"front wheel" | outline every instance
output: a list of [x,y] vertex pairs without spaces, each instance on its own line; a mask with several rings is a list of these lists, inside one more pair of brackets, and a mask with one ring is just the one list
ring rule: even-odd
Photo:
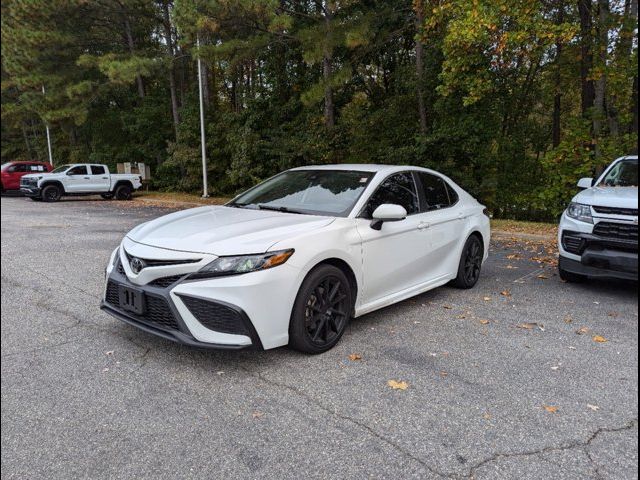
[[475,286],[480,276],[484,251],[482,242],[476,235],[472,235],[466,242],[462,252],[456,279],[453,282],[454,286],[464,289],[469,289]]
[[60,199],[62,195],[62,191],[58,186],[54,185],[47,185],[42,191],[42,199],[46,202],[55,202]]
[[560,267],[559,268],[559,276],[562,281],[569,283],[581,283],[585,281],[586,277],[582,275],[570,272]]
[[316,354],[327,351],[337,344],[344,332],[349,321],[353,304],[351,287],[348,278],[340,269],[331,265],[321,265],[310,272],[300,287],[293,309],[289,328],[290,340],[289,345],[293,348],[302,352]]

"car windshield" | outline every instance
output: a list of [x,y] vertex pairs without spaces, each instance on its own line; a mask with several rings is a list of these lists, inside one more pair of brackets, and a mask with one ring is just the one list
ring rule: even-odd
[[260,184],[241,195],[227,205],[233,207],[276,210],[284,212],[317,215],[338,216],[343,217],[349,214],[374,174],[370,172],[331,170],[295,170],[285,172]]
[[623,160],[618,162],[609,170],[600,184],[600,186],[615,187],[638,187],[638,159],[630,159],[628,160]]
[[61,173],[65,171],[71,167],[73,165],[64,165],[60,166],[51,171],[51,173]]

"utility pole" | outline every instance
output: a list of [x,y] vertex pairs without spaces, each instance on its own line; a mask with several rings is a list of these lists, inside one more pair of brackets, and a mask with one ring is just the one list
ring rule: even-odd
[[203,198],[208,198],[208,185],[207,170],[206,147],[205,133],[204,104],[203,82],[202,75],[202,62],[199,49],[200,46],[199,35],[197,37],[198,59],[197,58],[198,74],[199,95],[200,115],[201,143],[202,169],[203,177]]
[[[52,151],[51,142],[50,131],[49,127],[48,122],[45,121],[46,134],[47,140],[48,150],[49,162],[53,167],[53,162]],[[45,88],[43,84],[42,86],[42,91],[44,97],[45,94]]]

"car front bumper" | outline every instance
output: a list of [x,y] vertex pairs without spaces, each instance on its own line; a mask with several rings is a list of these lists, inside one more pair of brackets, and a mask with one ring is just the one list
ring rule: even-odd
[[[147,259],[152,258],[178,259],[195,256],[187,253],[165,250],[136,243],[126,237],[121,246],[112,255],[105,273],[106,283],[101,308],[111,315],[146,331],[183,344],[205,348],[236,349],[246,348],[269,349],[286,345],[289,340],[289,323],[293,306],[302,274],[298,268],[286,264],[275,268],[250,273],[205,279],[190,279],[189,275],[211,262],[215,257],[204,253],[198,263],[147,268],[136,274],[131,270],[127,254]],[[124,308],[120,293],[122,287],[140,292],[145,300],[144,314],[140,315]]]
[[[560,255],[559,262],[560,268],[571,273],[597,278],[615,278],[629,280],[638,280],[638,246],[637,233],[635,238],[619,238],[599,235],[593,224],[577,221],[567,217],[565,212],[562,217],[559,230],[558,241]],[[634,227],[628,223],[619,223],[626,228]],[[597,219],[596,226],[601,221],[607,222],[607,219]]]
[[41,195],[41,189],[37,187],[21,185],[20,188],[20,192],[24,195],[30,197],[40,197]]

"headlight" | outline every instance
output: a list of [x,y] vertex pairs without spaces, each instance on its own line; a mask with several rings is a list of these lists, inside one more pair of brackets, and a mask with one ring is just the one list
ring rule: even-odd
[[254,255],[228,256],[220,257],[190,276],[191,279],[206,278],[240,274],[269,269],[285,263],[294,253],[294,249],[285,250]]
[[569,206],[566,211],[568,217],[581,221],[588,223],[593,223],[593,219],[590,206],[572,202]]

